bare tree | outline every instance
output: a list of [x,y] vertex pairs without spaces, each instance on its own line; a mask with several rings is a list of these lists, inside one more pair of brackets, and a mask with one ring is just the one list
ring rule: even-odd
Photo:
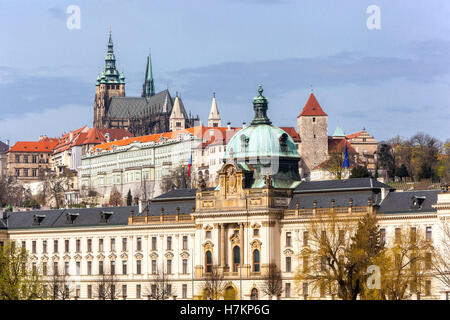
[[72,183],[71,179],[73,178],[73,173],[69,170],[64,170],[64,172],[59,175],[53,172],[48,172],[46,176],[44,184],[48,194],[55,202],[56,207],[59,208],[64,205],[64,193],[68,191]]
[[120,292],[118,289],[118,280],[116,275],[114,271],[109,270],[105,270],[102,274],[98,276],[94,287],[95,293],[99,300],[116,300],[120,297]]
[[116,187],[117,186],[113,186],[113,187],[111,190],[109,200],[109,204],[113,206],[121,206],[123,201],[121,193],[120,193]]
[[50,295],[50,300],[69,300],[74,293],[74,289],[71,285],[69,276],[64,269],[57,268],[53,268],[52,273],[48,276],[47,281],[51,290]]
[[263,284],[262,291],[268,296],[271,301],[273,296],[277,297],[281,296],[282,290],[282,286],[281,271],[278,269],[276,264],[272,263],[270,264],[269,264],[267,273],[264,278],[264,282]]
[[224,294],[226,283],[223,279],[223,275],[220,271],[218,265],[212,265],[211,268],[211,272],[207,272],[203,282],[201,283],[201,287],[203,295],[202,298],[205,300],[218,300],[224,296]]
[[156,270],[156,274],[154,274],[150,282],[145,288],[145,292],[149,300],[151,299],[156,300],[166,300],[170,298],[171,292],[171,281],[169,277],[169,274],[164,271],[164,268],[160,268],[159,270]]

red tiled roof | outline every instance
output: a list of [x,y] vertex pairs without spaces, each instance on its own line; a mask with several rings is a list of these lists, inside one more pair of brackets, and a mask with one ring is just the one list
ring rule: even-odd
[[327,115],[322,109],[320,105],[315,97],[313,93],[311,93],[302,111],[298,117],[303,116],[327,116]]
[[52,152],[55,147],[58,143],[60,139],[54,138],[44,138],[38,141],[30,141],[32,142],[20,141],[16,142],[14,146],[13,146],[8,150],[11,152],[45,152],[47,153]]
[[229,132],[227,127],[213,127],[197,126],[191,128],[180,130],[179,131],[162,133],[155,134],[119,140],[101,144],[95,146],[91,149],[94,151],[98,149],[105,150],[110,150],[112,145],[119,146],[124,146],[136,141],[144,143],[147,142],[157,142],[162,137],[168,139],[177,139],[179,134],[188,133],[192,134],[198,137],[203,137],[202,147],[205,143],[206,145],[215,144],[226,144],[231,138],[234,134],[236,132],[242,128],[232,128]]
[[[346,139],[334,139],[329,137],[328,140],[328,152],[331,153],[340,152],[344,152],[345,150],[345,143]],[[351,142],[347,140],[347,145],[348,153],[351,154],[355,154],[357,153],[355,149],[351,146]]]
[[348,139],[352,139],[357,137],[364,131],[362,131],[355,133],[344,136]]
[[295,142],[301,142],[301,140],[299,134],[297,132],[294,127],[280,127],[280,128],[288,133],[294,141]]

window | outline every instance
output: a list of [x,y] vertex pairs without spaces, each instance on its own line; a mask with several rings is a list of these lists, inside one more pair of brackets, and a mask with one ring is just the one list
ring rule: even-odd
[[22,241],[22,248],[25,249],[26,249],[26,241]]
[[15,161],[16,163],[20,163],[20,155],[16,155],[15,157]]
[[59,274],[58,266],[58,262],[54,262],[53,265],[53,274],[55,275]]
[[80,296],[80,294],[81,288],[80,290],[80,285],[77,285],[76,288],[76,292],[75,297],[77,300]]
[[380,235],[382,245],[384,245],[386,242],[386,230],[383,228],[381,228],[380,231],[381,237]]
[[36,274],[37,272],[37,266],[35,262],[33,262],[32,265],[32,274]]
[[151,286],[151,294],[154,298],[156,295],[156,286],[157,285],[153,284]]
[[153,251],[157,250],[157,239],[156,237],[152,237],[152,249]]
[[87,288],[87,294],[88,298],[92,299],[92,285],[88,285]]
[[136,298],[141,298],[141,285],[137,284],[139,285],[136,285]]
[[168,296],[172,295],[172,285],[171,284],[167,284],[166,290],[168,295],[170,295]]
[[290,283],[286,283],[285,286],[285,296],[286,298],[290,298],[291,296],[291,285]]
[[42,267],[44,277],[45,276],[48,274],[48,269],[47,262],[43,262]]
[[92,261],[88,261],[87,264],[87,273],[88,275],[92,275]]
[[68,253],[69,251],[69,240],[65,240],[65,253]]
[[286,232],[286,246],[289,247],[291,246],[291,232]]
[[416,227],[411,227],[410,232],[410,239],[412,243],[415,243],[416,241],[416,236],[417,234]]
[[399,228],[395,228],[395,243],[400,243],[401,239],[401,229]]
[[312,121],[315,122],[316,118],[314,117],[313,116]]
[[167,250],[172,250],[172,237],[170,236],[168,237],[167,238]]
[[426,270],[430,270],[431,269],[432,261],[432,256],[430,252],[429,252],[425,254],[425,268]]
[[20,175],[20,169],[15,169],[15,174],[18,178]]
[[345,230],[339,230],[339,233],[338,240],[341,245],[344,241],[345,237]]
[[425,283],[425,294],[426,296],[430,296],[431,294],[431,280],[426,280]]
[[103,275],[104,268],[103,267],[103,261],[99,261],[99,272],[97,272],[101,275]]
[[110,271],[111,275],[115,275],[115,261],[111,261],[110,264]]
[[23,169],[23,173],[25,174],[22,174],[26,177],[28,177],[28,169],[24,168],[26,169]]
[[[239,246],[235,246],[233,249],[233,272],[237,272],[239,271],[240,261],[240,248]],[[211,260],[211,266],[212,264],[212,258]]]
[[326,231],[327,230],[322,230],[321,232],[321,236],[320,241],[321,245],[325,245],[327,240]]
[[58,240],[54,240],[54,248],[53,250],[56,254],[58,251]]
[[77,261],[76,264],[76,275],[80,275],[81,265],[80,261]]
[[125,260],[123,261],[122,262],[122,274],[125,275],[127,274],[127,261]]
[[137,274],[141,274],[141,260],[136,260],[136,272]]
[[187,265],[188,261],[187,259],[183,259],[182,264],[182,272],[183,274],[187,274],[188,273],[187,270]]
[[183,284],[182,287],[182,299],[187,299],[187,284]]
[[34,155],[32,157],[32,163],[37,163],[37,157],[38,156]]
[[209,230],[205,232],[205,238],[207,239],[211,239],[211,230],[210,232]]
[[110,241],[111,251],[115,251],[115,238],[111,238]]
[[432,227],[426,227],[426,241],[431,242],[432,240]]
[[103,252],[104,248],[104,242],[102,238],[100,239],[99,240],[99,252]]
[[188,238],[187,236],[183,236],[183,246],[182,244],[183,250],[187,250],[188,248]]
[[37,169],[32,169],[32,176],[35,177],[37,176]]
[[47,285],[43,285],[43,298],[46,299],[47,299],[48,293],[47,294],[48,290],[48,286]]
[[170,260],[167,260],[167,274],[172,274],[172,260],[168,259]]
[[127,251],[127,238],[122,238],[122,251]]
[[286,263],[286,272],[291,272],[291,257],[286,257],[285,261]]
[[151,269],[152,267],[151,271],[152,269],[152,274],[156,274],[157,272],[157,260],[153,259],[151,263],[152,263],[152,266]]
[[137,241],[136,246],[137,249],[135,250],[140,251],[142,250],[142,242],[141,237],[139,237],[135,240]]
[[64,271],[65,275],[70,275],[69,268],[69,262],[65,262],[64,267]]
[[92,252],[92,239],[87,239],[87,252]]
[[258,230],[257,228],[253,230],[253,236],[255,237],[259,236],[259,228]]
[[253,272],[260,272],[260,253],[257,249],[253,251]]
[[77,253],[81,252],[81,241],[80,239],[76,239],[76,251]]
[[28,163],[28,156],[26,155],[23,156],[24,162],[24,163]]
[[305,282],[303,284],[303,295],[306,296],[308,295],[308,284],[309,283]]
[[122,286],[122,295],[124,300],[126,299],[127,295],[127,285],[125,284],[123,285]]
[[308,231],[304,231],[303,234],[303,246],[307,246],[308,244]]
[[32,253],[35,254],[36,252],[36,242],[34,239],[32,242]]
[[47,241],[45,240],[43,240],[43,253],[47,253]]

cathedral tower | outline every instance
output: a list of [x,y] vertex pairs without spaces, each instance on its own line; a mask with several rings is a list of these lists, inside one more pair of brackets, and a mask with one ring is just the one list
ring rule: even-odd
[[220,127],[221,125],[221,118],[218,109],[215,96],[215,93],[213,93],[213,98],[210,112],[208,120],[208,127]]
[[170,131],[174,131],[181,130],[186,128],[186,121],[185,112],[183,112],[183,109],[179,98],[177,93],[172,110],[169,121],[169,127]]
[[113,48],[112,36],[110,31],[107,54],[105,58],[105,67],[100,75],[98,75],[96,83],[96,91],[94,105],[94,120],[93,127],[100,128],[108,127],[103,118],[104,118],[108,110],[111,97],[116,96],[121,97],[125,96],[125,79],[124,74],[120,75],[116,68],[116,61]]
[[313,93],[311,93],[302,111],[297,119],[298,132],[301,140],[299,147],[299,153],[302,159],[302,163],[303,177],[308,178],[313,169],[328,159],[328,117],[319,104]]
[[142,98],[143,97],[144,97],[148,100],[153,96],[155,95],[154,82],[152,72],[151,56],[150,53],[147,59],[147,63],[145,79],[143,86]]

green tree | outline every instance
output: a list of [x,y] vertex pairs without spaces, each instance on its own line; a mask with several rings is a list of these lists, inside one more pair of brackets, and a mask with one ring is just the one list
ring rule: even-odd
[[371,174],[367,168],[363,166],[359,166],[352,168],[350,176],[350,178],[358,178],[367,177],[371,177]]
[[0,250],[0,300],[25,300],[40,299],[42,298],[43,288],[42,282],[36,265],[31,263],[27,251],[23,248],[17,248],[14,241],[7,241]]

